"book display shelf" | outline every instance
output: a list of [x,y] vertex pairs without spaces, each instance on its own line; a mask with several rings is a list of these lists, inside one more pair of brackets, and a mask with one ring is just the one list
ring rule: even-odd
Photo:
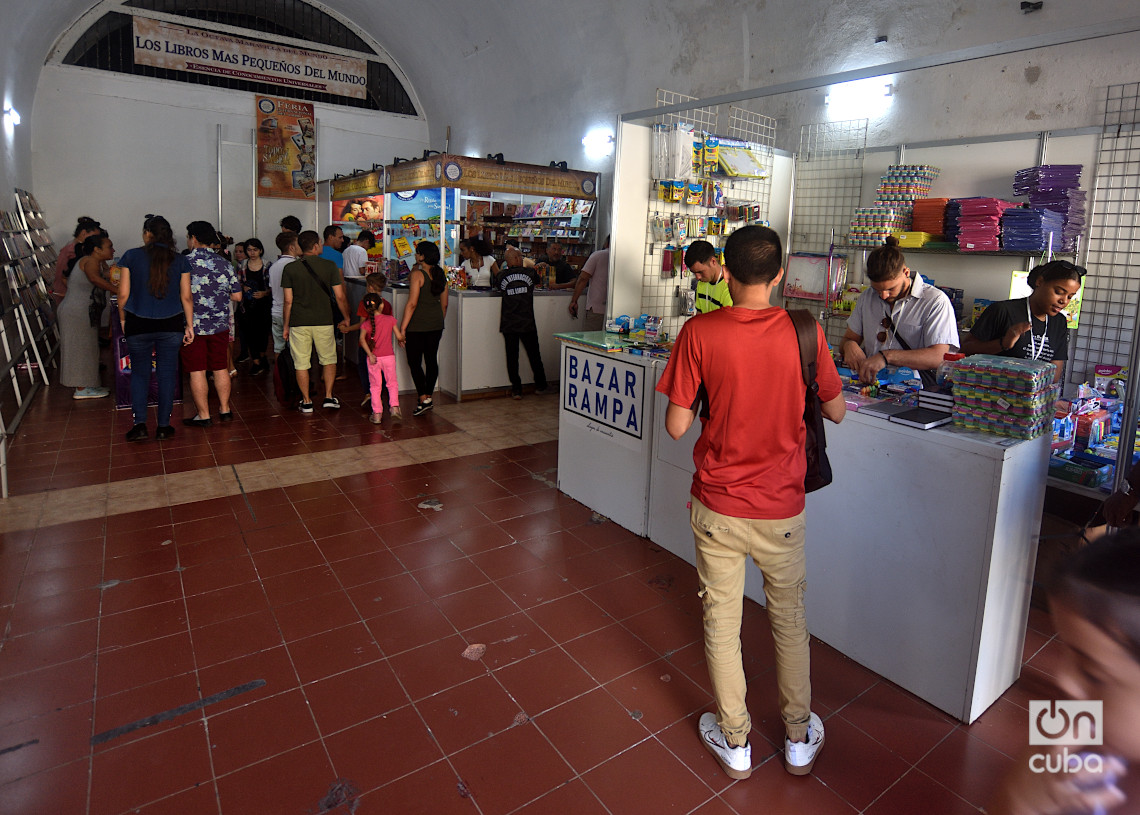
[[0,497],[8,497],[7,446],[37,390],[48,384],[47,365],[52,364],[59,349],[58,332],[42,271],[54,264],[56,257],[42,212],[31,193],[16,189],[13,209],[0,210],[0,264],[4,272],[4,280],[0,284]]

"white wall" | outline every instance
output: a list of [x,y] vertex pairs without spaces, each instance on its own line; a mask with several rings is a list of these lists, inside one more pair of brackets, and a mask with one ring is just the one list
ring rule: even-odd
[[[32,121],[32,163],[37,197],[44,208],[58,243],[67,241],[78,215],[90,215],[105,225],[120,252],[138,243],[143,217],[149,213],[162,214],[171,221],[177,238],[192,219],[218,220],[216,125],[222,124],[223,141],[249,143],[255,120],[253,94],[49,64],[40,75]],[[320,177],[371,167],[371,162],[390,162],[393,155],[419,154],[427,145],[427,123],[420,118],[318,105],[315,112],[319,121],[318,166]],[[225,228],[230,233],[249,224],[251,174],[240,178],[243,148],[225,147],[224,165],[235,167],[235,175],[226,175]],[[308,229],[325,226],[326,213],[317,214],[316,203],[262,198],[259,202],[259,235],[271,254],[278,218],[287,213],[297,214]],[[236,239],[251,237],[237,232]]]

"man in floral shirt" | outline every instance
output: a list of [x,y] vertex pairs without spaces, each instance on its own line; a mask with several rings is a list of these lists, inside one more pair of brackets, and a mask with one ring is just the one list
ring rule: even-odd
[[212,424],[208,402],[207,370],[211,370],[220,405],[219,421],[230,421],[233,417],[229,402],[231,386],[226,352],[230,341],[229,323],[230,319],[229,302],[241,300],[241,287],[233,267],[224,257],[209,249],[210,245],[219,242],[214,226],[204,221],[193,221],[187,227],[188,259],[191,265],[191,290],[193,301],[194,341],[182,347],[182,364],[190,376],[191,393],[198,413],[182,421],[187,426],[207,427]]

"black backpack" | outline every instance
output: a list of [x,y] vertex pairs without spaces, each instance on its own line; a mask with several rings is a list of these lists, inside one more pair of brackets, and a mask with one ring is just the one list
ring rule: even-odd
[[827,457],[824,420],[816,375],[816,359],[818,351],[817,336],[817,323],[808,310],[786,310],[795,327],[800,354],[801,373],[805,388],[804,424],[806,429],[805,450],[807,465],[804,484],[806,492],[812,492],[830,484],[833,478],[831,466]]

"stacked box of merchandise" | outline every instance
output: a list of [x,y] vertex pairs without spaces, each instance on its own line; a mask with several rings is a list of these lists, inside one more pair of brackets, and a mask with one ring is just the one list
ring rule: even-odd
[[856,209],[851,225],[849,239],[852,245],[876,247],[882,244],[891,233],[904,229],[906,220],[900,210],[888,205],[875,205]]
[[910,231],[912,209],[916,199],[924,198],[929,194],[931,186],[940,173],[938,168],[927,165],[891,165],[881,178],[874,206],[857,208],[853,219],[849,236],[850,243],[857,246],[880,246],[891,232]]
[[1050,427],[1057,390],[1053,385],[1054,364],[1047,362],[976,354],[956,364],[953,376],[953,391],[955,399],[954,423],[966,428],[1026,439],[1034,438]]

